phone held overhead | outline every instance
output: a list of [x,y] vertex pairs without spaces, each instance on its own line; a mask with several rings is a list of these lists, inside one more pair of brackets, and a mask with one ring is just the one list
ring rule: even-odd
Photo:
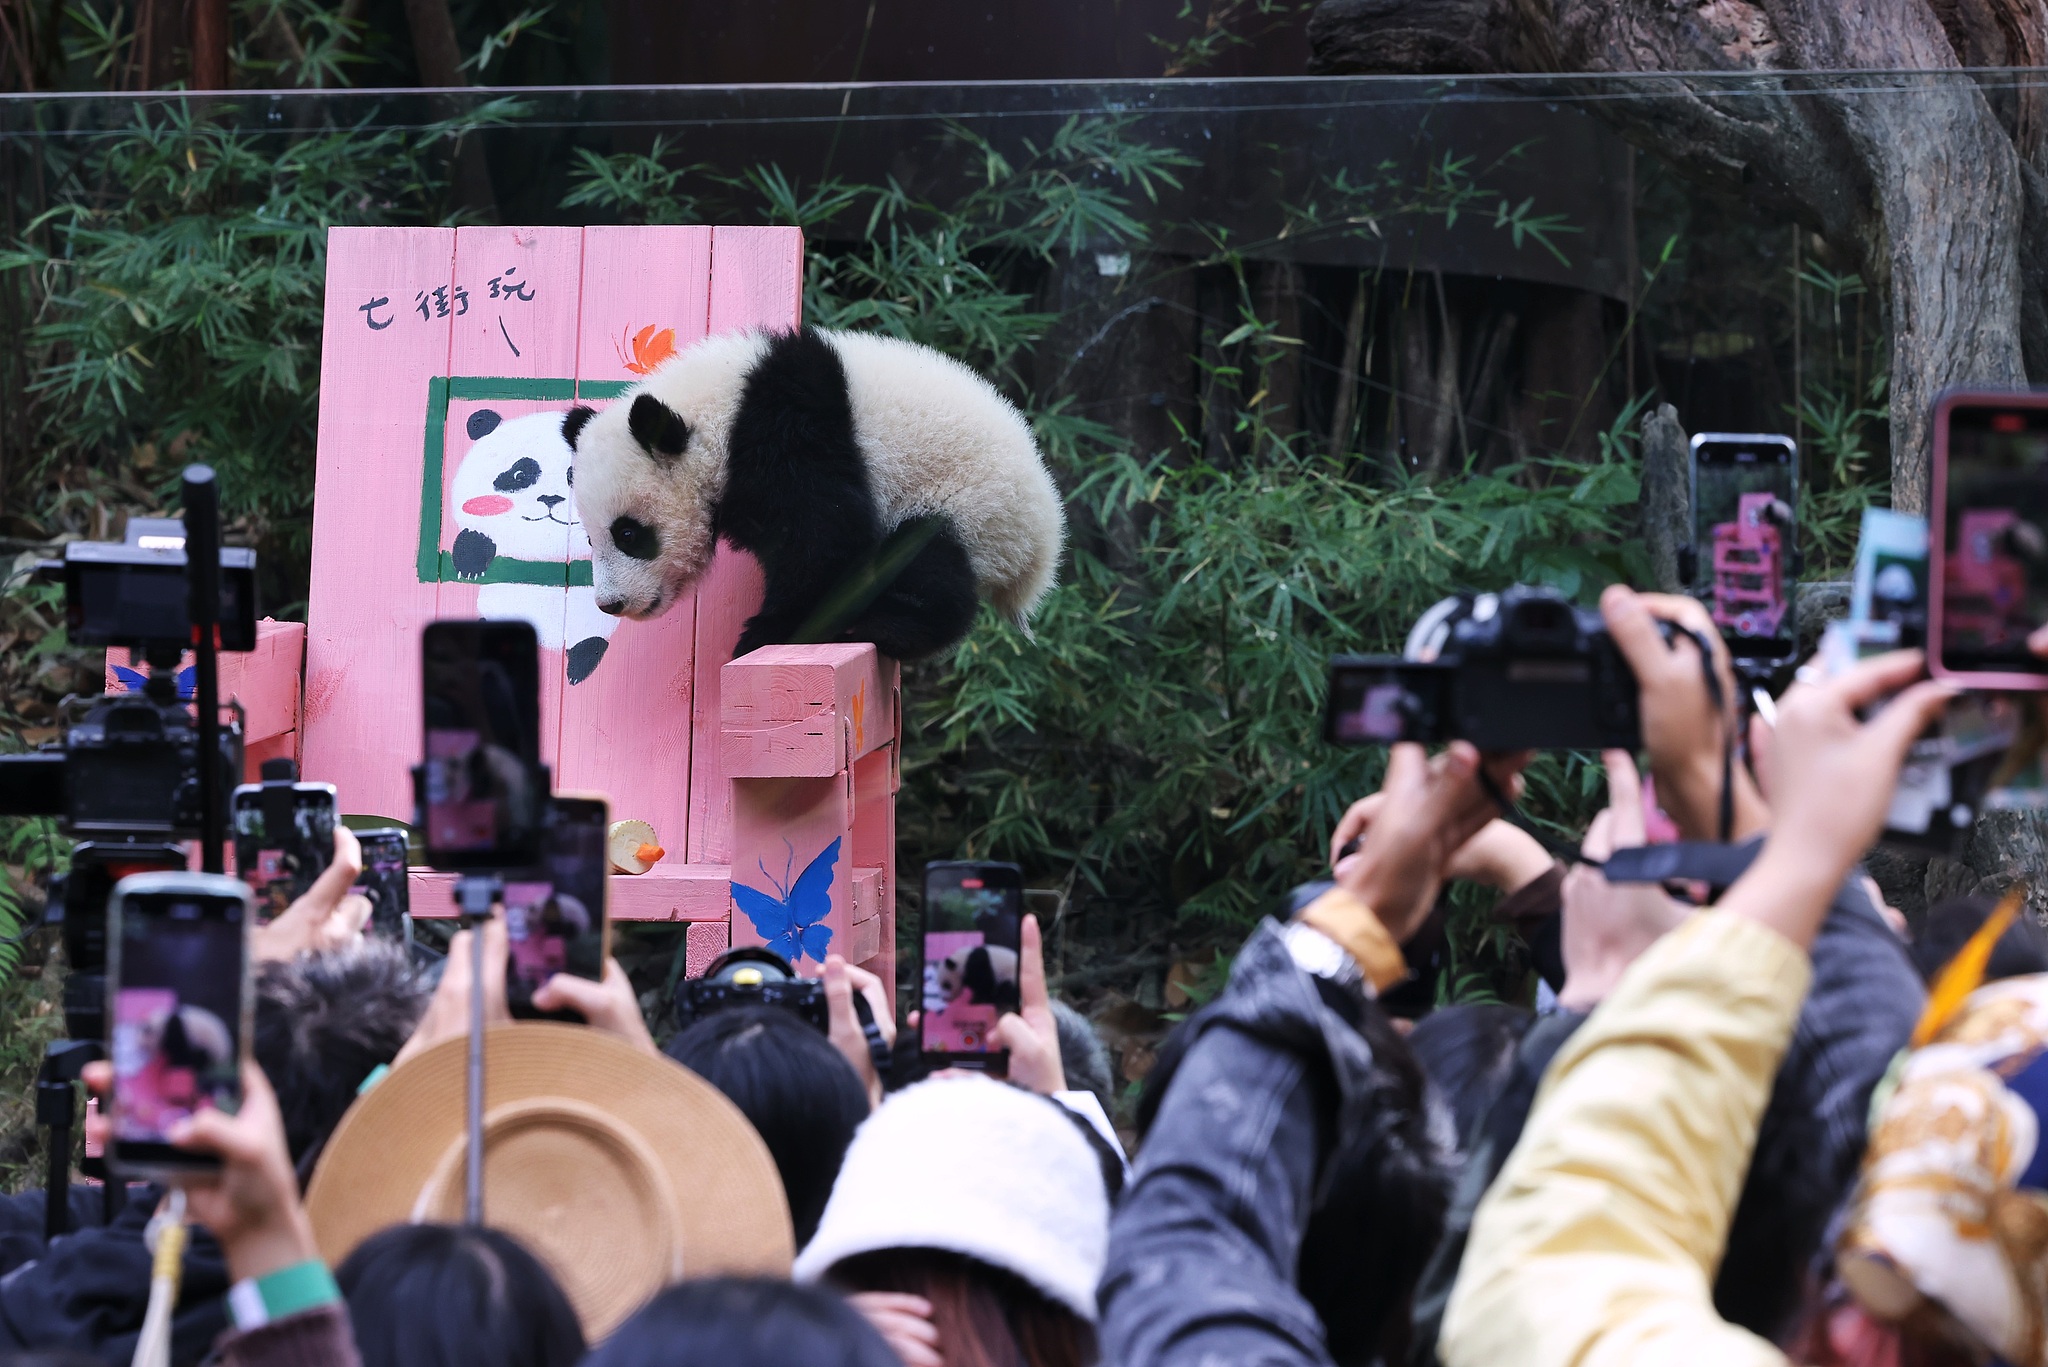
[[141,1178],[220,1167],[219,1158],[179,1149],[169,1141],[179,1124],[204,1109],[238,1110],[242,1100],[241,1067],[251,1039],[254,1004],[248,941],[256,906],[251,890],[238,879],[191,872],[140,873],[123,879],[114,890],[110,963],[108,1052],[113,1064],[111,1165],[116,1172]]
[[1935,415],[1930,530],[1933,582],[1928,604],[1931,672],[1969,687],[2026,690],[2048,689],[2048,663],[2028,650],[2028,635],[2048,622],[2048,395],[1950,393],[1938,399]]
[[238,786],[232,796],[232,821],[238,874],[251,888],[263,918],[275,919],[311,887],[332,860],[337,800],[333,784],[297,782],[297,766],[289,757],[264,761],[261,783]]
[[1699,433],[1690,442],[1691,544],[1681,558],[1693,594],[1706,604],[1732,656],[1739,661],[1788,662],[1798,649],[1793,609],[1795,580],[1802,564],[1797,542],[1798,450],[1792,438],[1782,434]]
[[1001,1014],[1018,1010],[1023,891],[1022,868],[1012,863],[942,861],[928,864],[925,869],[920,974],[920,1051],[925,1068],[961,1067],[1001,1072],[1007,1066],[1008,1052],[999,1046],[995,1025]]

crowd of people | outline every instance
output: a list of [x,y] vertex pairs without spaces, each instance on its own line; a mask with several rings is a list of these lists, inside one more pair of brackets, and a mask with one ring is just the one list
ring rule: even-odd
[[[778,1007],[732,1007],[697,1020],[667,1044],[665,1059],[715,1086],[761,1137],[784,1198],[728,1217],[787,1223],[790,1276],[691,1276],[716,1260],[685,1246],[682,1277],[612,1324],[594,1321],[561,1267],[504,1230],[417,1218],[372,1233],[329,1270],[302,1193],[351,1108],[469,1030],[474,988],[491,1023],[504,1022],[502,926],[485,922],[478,983],[464,931],[429,993],[400,949],[365,939],[345,897],[355,854],[341,833],[335,872],[265,932],[253,1053],[240,1112],[198,1114],[175,1142],[221,1159],[219,1177],[185,1186],[192,1238],[170,1329],[169,1361],[261,1367],[769,1367],[1030,1367],[1363,1364],[1427,1367],[1706,1362],[1911,1367],[2048,1363],[2048,949],[2030,919],[1969,899],[1935,906],[1910,936],[1858,865],[1879,834],[1907,749],[1952,697],[1913,651],[1877,657],[1831,679],[1802,674],[1730,765],[1736,688],[1710,619],[1696,602],[1613,588],[1600,607],[1640,686],[1645,776],[1627,752],[1606,754],[1607,804],[1564,863],[1508,817],[1528,756],[1394,746],[1380,792],[1360,798],[1331,835],[1331,876],[1251,933],[1219,995],[1176,1027],[1143,1088],[1132,1157],[1108,1122],[1109,1070],[1085,1020],[1050,998],[1036,921],[1025,921],[1017,1013],[1000,1023],[1009,1075],[885,1076],[852,1007],[859,993],[891,1041],[894,1011],[881,983],[835,957],[825,963],[828,1032]],[[80,1231],[42,1243],[40,1194],[0,1207],[0,1341],[36,1361],[126,1362],[142,1329],[152,1266],[144,1232],[164,1193],[138,1190],[112,1224],[89,1225],[96,1203],[80,1190]],[[1456,1004],[1398,1021],[1385,1007],[1410,974],[1407,947],[1441,918],[1448,882],[1493,886],[1542,980],[1538,1008]],[[1684,840],[1734,843],[1748,861],[1728,887],[1609,883],[1601,865],[1667,821]],[[601,982],[558,977],[535,998],[644,1057],[660,1052],[616,963]],[[1713,646],[1718,699],[1697,653]]]

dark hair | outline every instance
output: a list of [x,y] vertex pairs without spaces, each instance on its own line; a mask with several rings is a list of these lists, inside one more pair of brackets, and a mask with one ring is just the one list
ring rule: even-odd
[[[1908,952],[1923,979],[1930,983],[1996,909],[1997,900],[1987,896],[1957,896],[1937,902],[1928,909]],[[1995,944],[1984,974],[1987,982],[2048,971],[2048,938],[2025,907]]]
[[356,1098],[362,1083],[377,1066],[390,1063],[414,1030],[429,998],[402,946],[379,940],[366,940],[350,948],[266,963],[258,974],[253,1053],[278,1097],[290,1150],[303,1183],[340,1118]]
[[948,1367],[1087,1367],[1097,1361],[1098,1351],[1094,1327],[1014,1274],[960,1254],[927,1249],[901,1248],[866,1253],[842,1260],[831,1269],[831,1281],[851,1291],[882,1291],[914,1294],[928,1299]]
[[1063,1071],[1069,1088],[1093,1093],[1104,1108],[1105,1116],[1114,1114],[1114,1095],[1111,1065],[1108,1050],[1087,1017],[1066,1003],[1055,1000],[1052,1004]]
[[1469,1148],[1480,1122],[1498,1094],[1512,1066],[1519,1041],[1534,1017],[1527,1009],[1501,1004],[1461,1004],[1442,1007],[1419,1020],[1408,1037],[1408,1045],[1429,1082],[1451,1111],[1460,1149]]
[[786,1367],[902,1367],[894,1353],[859,1313],[827,1290],[765,1279],[718,1278],[687,1282],[664,1290],[639,1310],[585,1360],[584,1367]]
[[666,1047],[669,1056],[709,1081],[739,1108],[760,1134],[776,1164],[790,1208],[796,1243],[801,1248],[814,1235],[853,1133],[870,1112],[869,1098],[851,1064],[816,1030],[785,1008],[750,1005],[720,1009],[676,1035]]
[[586,1346],[575,1311],[547,1268],[511,1235],[486,1227],[422,1224],[393,1226],[367,1239],[340,1265],[335,1278],[345,1298],[364,1367],[572,1367]]

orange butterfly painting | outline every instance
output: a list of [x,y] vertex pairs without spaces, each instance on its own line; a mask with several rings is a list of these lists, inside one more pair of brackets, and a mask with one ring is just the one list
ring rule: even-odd
[[626,355],[627,349],[623,336],[620,344],[614,344],[627,371],[637,375],[646,375],[676,354],[674,328],[660,328],[650,324],[630,337],[631,358]]

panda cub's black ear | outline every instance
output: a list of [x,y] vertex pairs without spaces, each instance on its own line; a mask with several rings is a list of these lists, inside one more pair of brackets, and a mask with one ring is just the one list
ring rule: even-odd
[[572,452],[576,450],[581,431],[595,414],[592,408],[582,405],[577,405],[566,412],[562,422],[562,435],[565,442]]
[[635,441],[659,463],[666,465],[682,455],[691,435],[689,426],[681,416],[652,395],[643,393],[634,400],[629,411],[629,430]]

